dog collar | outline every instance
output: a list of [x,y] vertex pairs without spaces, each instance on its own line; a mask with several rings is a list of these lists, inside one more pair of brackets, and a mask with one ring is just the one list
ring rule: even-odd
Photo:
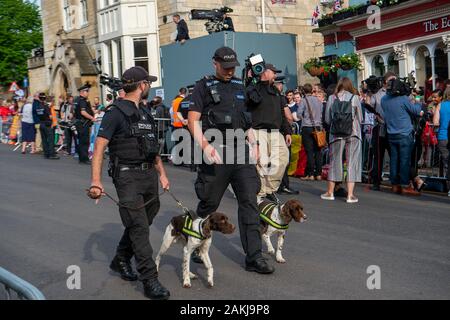
[[274,221],[270,218],[270,215],[275,207],[279,206],[278,205],[272,202],[264,202],[260,204],[260,208],[261,212],[260,213],[260,218],[266,222],[273,227],[279,230],[286,230],[290,227],[289,226],[288,224],[280,224]]

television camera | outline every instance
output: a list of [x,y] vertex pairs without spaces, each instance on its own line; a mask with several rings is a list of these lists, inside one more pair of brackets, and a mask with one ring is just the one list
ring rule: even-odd
[[242,78],[246,87],[251,83],[256,83],[260,81],[262,73],[266,70],[266,65],[264,60],[261,54],[256,55],[253,53],[249,55],[245,61],[245,65],[242,72]]
[[224,22],[224,14],[234,12],[231,8],[225,6],[218,9],[207,10],[203,9],[195,9],[191,10],[191,19],[196,20],[209,20],[205,23],[206,31],[210,34],[216,32],[226,31],[230,29],[230,25]]
[[116,99],[119,91],[122,89],[123,84],[121,80],[117,78],[113,77],[109,77],[109,76],[105,74],[100,76],[100,83],[103,85],[107,86],[109,89],[108,91],[113,94],[114,99]]

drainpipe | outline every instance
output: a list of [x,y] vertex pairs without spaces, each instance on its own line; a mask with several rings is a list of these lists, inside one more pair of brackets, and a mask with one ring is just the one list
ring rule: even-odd
[[261,0],[261,4],[262,20],[262,32],[265,33],[266,33],[266,28],[265,11],[265,1],[263,0]]

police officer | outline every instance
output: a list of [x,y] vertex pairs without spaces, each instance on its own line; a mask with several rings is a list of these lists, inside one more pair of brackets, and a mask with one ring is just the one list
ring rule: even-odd
[[[239,207],[238,212],[240,235],[243,248],[246,254],[245,265],[245,270],[266,274],[274,273],[274,269],[263,257],[261,251],[261,236],[259,228],[260,224],[256,196],[260,188],[260,184],[255,165],[249,162],[249,146],[244,140],[245,154],[245,162],[241,164],[235,160],[239,157],[237,150],[241,148],[239,139],[226,139],[225,131],[237,133],[237,129],[247,130],[251,128],[251,120],[245,106],[245,96],[243,82],[234,77],[235,69],[239,64],[236,53],[229,47],[221,47],[214,53],[213,62],[216,72],[215,76],[210,76],[197,82],[192,95],[190,110],[188,116],[188,127],[195,140],[201,147],[208,161],[204,161],[198,168],[198,177],[195,183],[196,193],[200,201],[197,208],[197,215],[204,218],[217,209],[224,193],[230,183],[237,197]],[[224,137],[225,145],[217,146],[205,137],[205,131],[210,129],[220,130]],[[230,158],[225,154],[230,151],[234,153],[234,161],[230,163],[221,159]],[[249,133],[249,145],[256,147],[256,142]],[[254,149],[253,158],[257,159],[257,148]],[[220,146],[224,150],[219,150]]]
[[103,155],[108,145],[110,154],[110,171],[120,202],[120,215],[125,228],[124,233],[117,248],[116,255],[110,266],[112,270],[119,273],[122,278],[127,281],[134,281],[138,279],[131,266],[130,260],[134,255],[139,276],[139,280],[143,282],[145,296],[151,299],[164,300],[170,297],[170,292],[159,283],[157,269],[152,257],[153,250],[149,241],[149,228],[160,207],[158,192],[158,174],[162,188],[166,190],[170,187],[160,156],[155,123],[150,113],[139,103],[143,99],[147,99],[151,85],[157,78],[149,75],[143,67],[133,67],[125,72],[122,77],[126,94],[123,100],[116,100],[105,114],[101,124],[96,142],[92,164],[92,178],[89,196],[95,199],[101,196],[103,189],[101,178]]
[[94,113],[91,107],[90,103],[87,99],[89,94],[89,90],[91,86],[88,83],[78,89],[79,93],[79,97],[76,98],[75,103],[75,125],[77,130],[79,142],[78,143],[78,148],[77,152],[79,156],[79,164],[90,164],[88,151],[90,142],[90,128],[92,124],[95,120]]
[[42,140],[42,144],[45,158],[55,160],[60,159],[56,154],[54,146],[54,130],[52,127],[52,118],[51,111],[49,106],[46,102],[46,97],[45,93],[39,93],[39,104],[37,104],[35,111],[39,119],[40,128],[39,127]]

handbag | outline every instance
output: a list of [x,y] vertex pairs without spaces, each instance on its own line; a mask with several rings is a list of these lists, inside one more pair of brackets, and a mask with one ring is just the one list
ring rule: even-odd
[[326,133],[326,131],[322,128],[318,131],[316,127],[313,119],[313,115],[311,107],[309,102],[306,96],[305,95],[305,100],[307,105],[309,114],[311,121],[313,124],[313,130],[312,135],[318,147],[319,148],[323,148],[327,146]]

